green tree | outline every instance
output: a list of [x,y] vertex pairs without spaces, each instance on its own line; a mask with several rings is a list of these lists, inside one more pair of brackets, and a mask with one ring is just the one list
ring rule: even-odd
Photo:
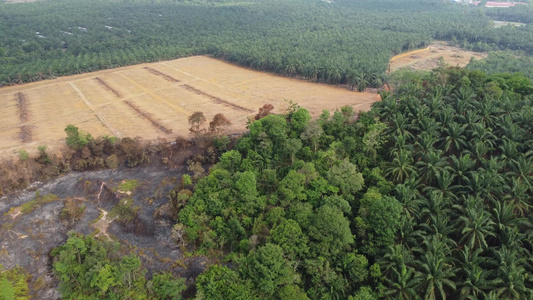
[[65,129],[66,135],[67,133],[66,143],[69,147],[76,150],[84,147],[93,139],[91,135],[81,130],[77,127],[71,124],[69,124]]
[[298,281],[288,261],[284,257],[283,249],[277,245],[268,243],[264,246],[260,247],[255,251],[250,252],[243,262],[240,268],[242,274],[248,278],[250,278],[256,289],[261,293],[268,297],[271,297],[277,293],[278,293],[280,288],[286,285],[290,285]]

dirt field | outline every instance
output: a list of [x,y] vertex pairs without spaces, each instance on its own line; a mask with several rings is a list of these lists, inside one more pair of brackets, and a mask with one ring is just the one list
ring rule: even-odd
[[415,50],[411,52],[398,55],[391,58],[390,73],[403,68],[408,68],[414,70],[431,70],[438,67],[439,57],[443,57],[445,63],[451,66],[456,66],[465,67],[470,61],[471,57],[475,57],[477,59],[482,59],[487,57],[487,53],[481,53],[463,50],[458,47],[447,46],[447,43],[439,41],[434,43],[425,49]]
[[244,130],[248,116],[254,116],[260,107],[268,103],[274,104],[276,112],[282,111],[285,105],[285,99],[291,100],[308,109],[316,117],[325,109],[332,111],[346,105],[352,105],[356,111],[366,111],[379,96],[375,93],[357,93],[341,88],[277,76],[271,74],[253,71],[204,56],[197,56],[170,61],[132,66],[66,77],[0,89],[0,157],[10,156],[22,148],[32,153],[40,145],[46,145],[52,150],[65,145],[65,125],[73,124],[95,136],[104,135],[123,137],[141,137],[145,139],[165,138],[170,140],[178,136],[188,136],[188,118],[194,111],[202,111],[209,122],[216,113],[222,113],[233,123],[228,131],[239,132]]

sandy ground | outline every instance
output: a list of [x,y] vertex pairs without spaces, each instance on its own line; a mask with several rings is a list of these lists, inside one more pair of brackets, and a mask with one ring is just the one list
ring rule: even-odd
[[255,115],[259,107],[271,102],[275,107],[275,112],[283,111],[286,98],[306,108],[316,117],[325,109],[333,111],[347,105],[353,106],[356,111],[368,111],[372,103],[379,99],[376,93],[359,93],[324,84],[318,84],[250,70],[204,56],[196,56],[175,60],[113,69],[8,87],[0,88],[0,157],[11,156],[21,149],[33,152],[40,145],[47,145],[50,151],[65,146],[65,125],[73,124],[95,136],[105,135],[121,137],[141,137],[145,139],[165,138],[170,140],[176,137],[189,135],[188,117],[195,111],[202,111],[209,122],[216,113],[222,113],[233,123],[229,131],[240,132],[245,129],[247,117]]
[[487,53],[483,53],[467,51],[457,47],[448,46],[446,42],[439,41],[434,43],[425,49],[416,50],[398,55],[391,58],[390,69],[391,72],[404,68],[408,68],[414,70],[431,70],[438,67],[439,58],[443,57],[445,63],[451,66],[465,67],[470,61],[471,57],[475,57],[477,59],[483,59],[487,57]]

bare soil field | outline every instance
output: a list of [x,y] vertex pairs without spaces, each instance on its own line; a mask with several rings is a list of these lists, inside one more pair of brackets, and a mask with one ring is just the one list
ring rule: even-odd
[[446,42],[438,41],[429,46],[428,48],[416,50],[395,56],[390,61],[390,73],[403,68],[408,68],[414,70],[431,70],[438,67],[440,57],[443,57],[445,63],[451,66],[465,67],[470,61],[471,57],[475,57],[477,59],[485,59],[489,54],[464,50],[458,47],[448,46]]
[[204,56],[196,56],[170,61],[145,64],[70,76],[0,89],[0,157],[11,156],[21,149],[33,152],[39,145],[47,145],[50,150],[64,146],[66,125],[73,124],[95,136],[105,135],[121,137],[140,137],[148,140],[160,137],[168,140],[189,135],[188,117],[195,111],[202,111],[209,122],[218,113],[224,114],[232,123],[228,132],[244,132],[248,116],[256,115],[258,108],[268,103],[275,106],[274,112],[282,112],[286,105],[285,99],[290,100],[309,110],[315,118],[325,109],[333,111],[347,105],[353,106],[355,111],[367,111],[379,97],[376,93],[359,93],[324,84],[318,84],[250,70]]

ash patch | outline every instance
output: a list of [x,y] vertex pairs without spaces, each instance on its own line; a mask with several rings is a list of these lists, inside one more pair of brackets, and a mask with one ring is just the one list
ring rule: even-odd
[[[134,219],[128,223],[112,221],[107,229],[108,236],[114,241],[129,244],[141,258],[144,266],[148,269],[148,275],[165,270],[170,270],[175,274],[186,278],[188,283],[192,283],[195,277],[205,269],[205,258],[187,258],[184,263],[175,263],[184,260],[181,250],[170,238],[170,232],[174,220],[160,217],[156,212],[159,207],[169,202],[167,196],[185,169],[155,168],[136,168],[135,169],[109,170],[72,173],[45,184],[39,183],[8,198],[1,198],[0,204],[0,262],[6,269],[19,265],[33,275],[30,284],[33,299],[59,299],[60,295],[56,289],[58,283],[53,273],[51,260],[49,254],[51,250],[65,242],[70,231],[88,234],[95,232],[94,223],[102,217],[102,211],[110,212],[122,199],[129,198],[138,209]],[[116,188],[122,180],[138,180],[141,185],[130,195],[117,192]],[[14,217],[9,211],[33,200],[36,203]],[[34,200],[50,194],[58,196],[42,203]],[[36,280],[40,280],[38,288],[33,288]],[[72,209],[72,203],[77,203],[74,207],[80,210]]]

